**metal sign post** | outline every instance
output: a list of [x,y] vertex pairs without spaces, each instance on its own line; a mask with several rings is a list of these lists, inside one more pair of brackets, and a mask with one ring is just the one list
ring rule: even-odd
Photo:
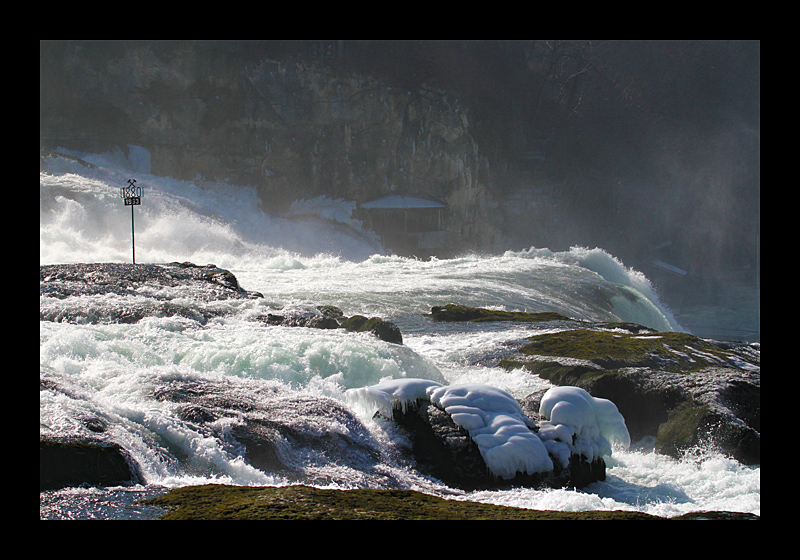
[[132,247],[132,253],[133,263],[135,266],[135,244],[134,221],[134,205],[141,205],[142,187],[135,186],[136,180],[134,179],[128,179],[128,186],[120,188],[120,195],[124,200],[125,206],[131,206]]

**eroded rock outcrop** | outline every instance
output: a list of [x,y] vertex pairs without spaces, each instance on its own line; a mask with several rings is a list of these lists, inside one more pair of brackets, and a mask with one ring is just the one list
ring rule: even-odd
[[[625,418],[633,440],[654,435],[656,451],[678,457],[694,446],[709,445],[746,464],[760,464],[760,345],[715,341],[680,332],[657,332],[639,325],[574,322],[558,332],[532,336],[515,354],[496,361],[506,369],[523,368],[555,384],[581,387],[592,395],[613,401]],[[538,314],[505,313],[454,305],[433,309],[434,319],[456,321],[540,321]],[[537,410],[539,394],[526,399],[528,409]]]
[[157,386],[154,391],[155,400],[174,404],[174,414],[186,427],[216,441],[219,448],[233,456],[241,456],[249,465],[266,473],[306,484],[324,485],[342,483],[361,478],[364,484],[373,487],[395,487],[397,483],[380,468],[381,460],[380,452],[361,421],[341,403],[329,398],[297,394],[283,387],[200,380],[173,380]]
[[[680,332],[659,332],[633,323],[592,323],[538,313],[504,312],[451,304],[432,308],[431,316],[437,321],[496,321],[535,322],[551,320],[560,322],[564,330],[529,337],[526,343],[516,351],[497,359],[493,363],[509,369],[523,368],[557,385],[582,387],[593,396],[612,400],[624,417],[633,440],[654,436],[656,451],[677,457],[696,446],[708,445],[746,464],[760,464],[760,345],[710,340]],[[542,393],[528,396],[522,403],[525,410],[535,413]]]
[[[204,324],[210,319],[224,314],[225,310],[213,303],[229,299],[253,299],[263,297],[260,293],[243,290],[232,272],[212,265],[200,266],[189,263],[145,264],[103,263],[77,263],[40,266],[40,295],[48,298],[40,303],[40,320],[77,323],[135,323],[146,317],[183,317]],[[125,298],[102,298],[108,294],[114,294]]]
[[[260,293],[243,289],[234,274],[213,264],[202,266],[187,262],[175,262],[163,264],[84,263],[40,266],[40,295],[47,298],[40,303],[40,320],[90,324],[135,323],[147,317],[182,317],[204,325],[212,318],[234,313],[235,309],[218,306],[214,303],[230,299],[258,299],[264,296]],[[247,318],[271,326],[301,327],[328,329],[342,328],[350,332],[368,332],[387,342],[402,344],[402,334],[395,324],[383,318],[358,316],[347,318],[335,305],[321,305],[307,310],[280,310]],[[128,296],[124,299],[96,297],[107,294]]]

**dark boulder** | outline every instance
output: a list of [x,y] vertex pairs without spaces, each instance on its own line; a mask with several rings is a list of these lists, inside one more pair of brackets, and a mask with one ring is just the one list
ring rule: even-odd
[[270,313],[257,319],[268,325],[290,327],[303,327],[323,329],[333,329],[342,328],[350,332],[368,332],[387,342],[402,344],[402,333],[394,323],[377,317],[368,318],[361,315],[356,315],[348,318],[344,317],[342,312],[336,306],[319,306],[317,311],[292,311],[285,314]]
[[399,344],[403,344],[402,334],[398,327],[392,322],[376,317],[368,318],[361,315],[356,315],[342,321],[341,326],[350,332],[370,332],[382,340],[393,343]]
[[115,486],[142,483],[142,478],[134,461],[122,447],[114,443],[79,441],[61,441],[40,439],[40,491],[75,486]]
[[343,319],[344,315],[343,311],[339,307],[332,305],[320,305],[315,308],[325,317],[336,319]]
[[454,304],[448,304],[444,306],[432,306],[430,317],[435,321],[440,322],[488,322],[495,321],[528,322],[567,321],[572,321],[567,317],[555,312],[511,312],[471,307]]
[[274,314],[270,314],[260,319],[266,324],[275,326],[296,327],[302,327],[324,329],[335,329],[339,328],[339,324],[336,319],[319,314],[294,312],[284,315]]

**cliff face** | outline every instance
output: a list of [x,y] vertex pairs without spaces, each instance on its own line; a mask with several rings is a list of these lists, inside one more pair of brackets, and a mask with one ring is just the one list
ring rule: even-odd
[[40,134],[43,145],[86,147],[134,144],[150,151],[152,173],[179,178],[229,179],[234,184],[257,185],[265,212],[285,212],[293,200],[324,195],[361,203],[390,194],[437,198],[448,204],[441,226],[449,232],[448,250],[497,248],[501,236],[492,221],[490,166],[473,134],[470,114],[454,94],[423,86],[403,87],[374,78],[334,69],[322,59],[285,56],[278,60],[250,51],[238,43],[85,42],[42,43],[40,61]]

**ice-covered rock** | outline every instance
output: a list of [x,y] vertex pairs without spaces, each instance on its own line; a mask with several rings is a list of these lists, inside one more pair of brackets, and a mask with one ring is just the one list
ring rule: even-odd
[[451,484],[461,487],[497,487],[512,484],[534,486],[582,486],[605,477],[604,457],[612,454],[612,444],[629,445],[630,439],[622,417],[610,401],[593,397],[579,388],[554,387],[544,400],[542,414],[548,419],[538,425],[528,417],[514,398],[502,390],[482,384],[443,385],[432,381],[416,379],[399,379],[349,391],[348,396],[360,409],[394,419],[409,431],[414,454],[421,468]]

